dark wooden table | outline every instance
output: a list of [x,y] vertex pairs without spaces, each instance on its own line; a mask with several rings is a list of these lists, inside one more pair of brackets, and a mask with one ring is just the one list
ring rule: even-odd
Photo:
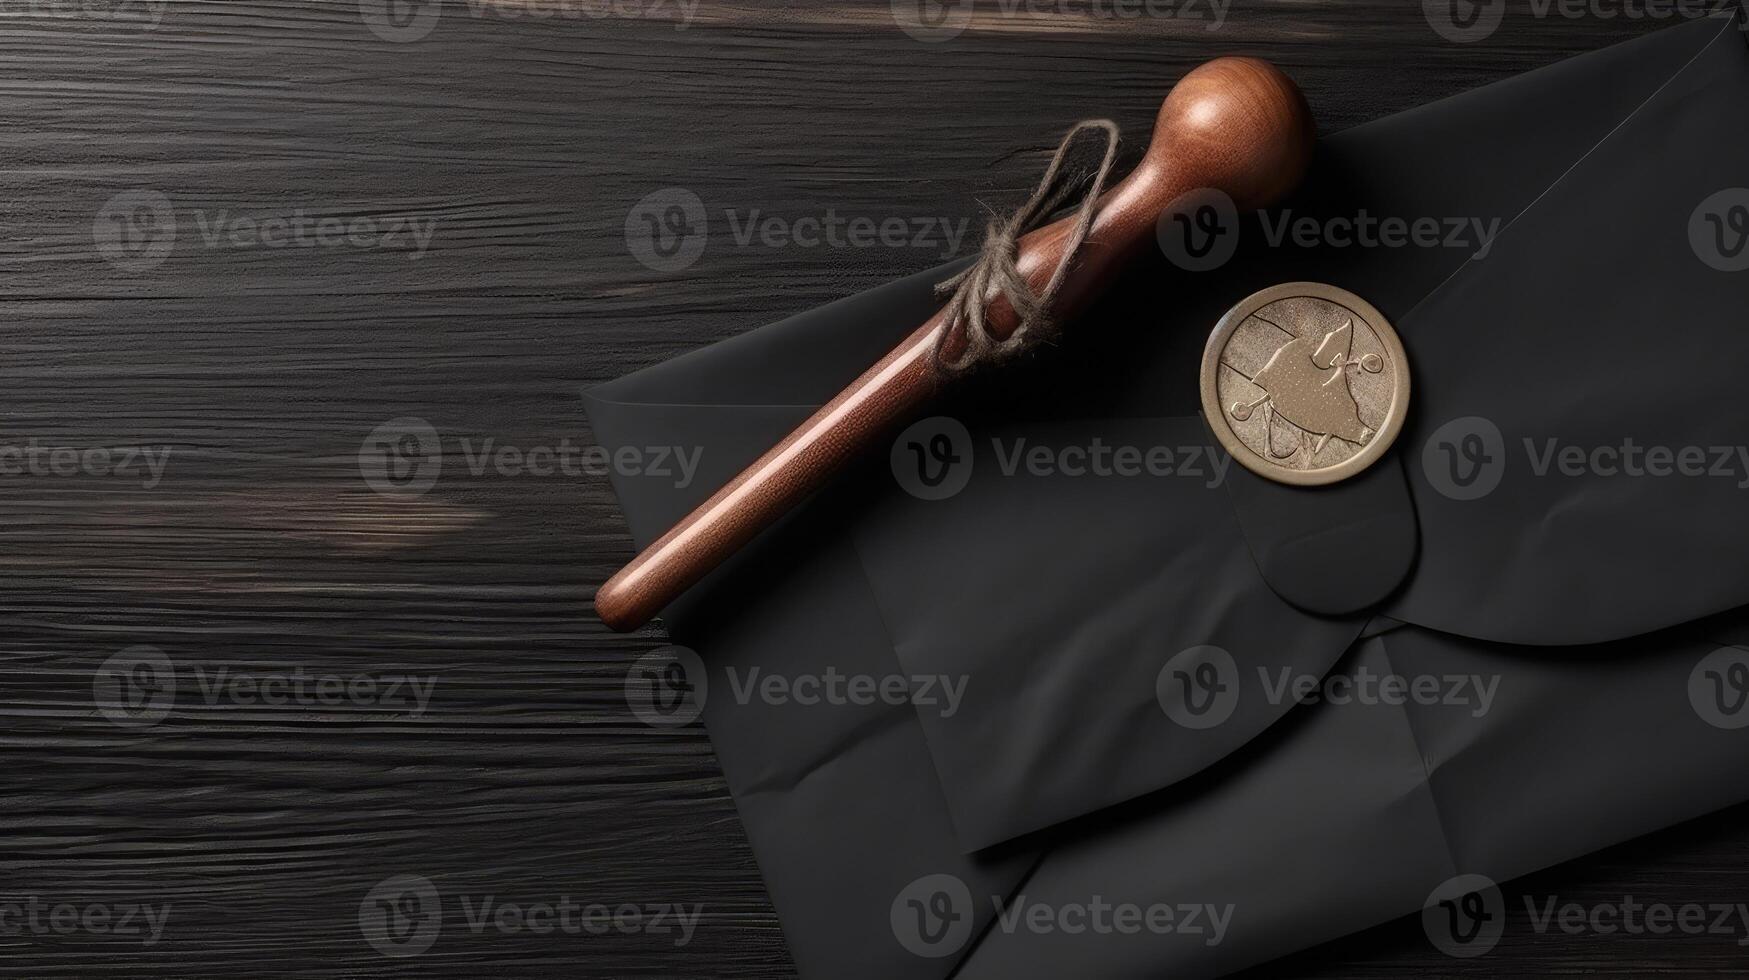
[[[1668,24],[1647,19],[1537,19],[1515,0],[1500,31],[1479,44],[1448,44],[1407,0],[1240,1],[1217,32],[1205,20],[983,15],[952,41],[924,44],[899,29],[889,3],[635,0],[549,0],[412,8],[371,30],[377,0],[44,0],[7,6],[0,21],[0,297],[0,497],[5,501],[0,566],[0,906],[40,912],[0,920],[0,974],[7,976],[773,977],[793,968],[703,731],[642,726],[621,697],[626,666],[663,637],[610,635],[590,614],[590,593],[631,551],[604,478],[471,463],[481,449],[591,446],[579,389],[942,260],[942,246],[838,248],[740,242],[724,216],[970,218],[1023,197],[1056,134],[1077,117],[1104,113],[1139,134],[1174,77],[1214,53],[1259,53],[1293,72],[1331,131]],[[1474,963],[1446,959],[1406,920],[1268,970],[1302,977],[1746,975],[1738,936],[1515,939]],[[694,937],[446,930],[429,952],[405,960],[381,956],[361,934],[360,902],[379,881],[405,873],[496,903],[701,903],[705,916]],[[1737,811],[1543,875],[1535,886],[1579,900],[1734,901],[1749,889],[1749,836]],[[704,254],[684,270],[655,271],[628,248],[627,217],[647,194],[676,186],[697,194],[715,223]],[[424,495],[374,493],[360,474],[359,449],[378,426],[404,416],[429,420],[446,455],[439,479]],[[161,652],[175,676],[116,724],[117,668],[156,670],[143,647]],[[159,942],[114,933],[82,910],[171,907]],[[151,447],[164,470],[62,452],[54,448]],[[404,674],[435,681],[424,709],[386,688]],[[323,698],[322,679],[380,681],[376,690]]]

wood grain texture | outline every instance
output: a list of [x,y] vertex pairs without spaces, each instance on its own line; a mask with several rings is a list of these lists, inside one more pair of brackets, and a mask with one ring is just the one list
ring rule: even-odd
[[[983,16],[953,41],[925,45],[895,28],[887,3],[703,3],[688,24],[672,4],[643,19],[449,3],[428,38],[394,44],[366,29],[358,3],[172,0],[160,6],[45,1],[0,7],[0,447],[169,447],[164,474],[16,473],[0,477],[0,788],[0,902],[171,904],[162,942],[83,932],[0,934],[4,976],[771,977],[791,974],[783,941],[702,730],[644,727],[621,697],[626,667],[661,635],[612,636],[589,613],[590,593],[631,551],[604,477],[470,472],[467,447],[589,445],[578,389],[942,260],[945,247],[807,248],[736,242],[728,214],[968,220],[1023,198],[1058,133],[1083,115],[1108,115],[1139,133],[1178,74],[1217,53],[1262,55],[1295,75],[1328,130],[1403,109],[1661,25],[1639,20],[1538,21],[1519,14],[1484,44],[1448,45],[1402,0],[1271,0],[1234,6],[1222,31],[1184,22],[1104,23],[1073,15]],[[1473,965],[1443,959],[1409,924],[1301,956],[1270,971],[1318,977],[1741,974],[1734,938],[1521,941]],[[705,919],[688,945],[652,935],[473,934],[450,918],[436,947],[410,960],[382,957],[360,935],[359,903],[373,884],[398,873],[428,876],[444,893],[511,902],[699,903]],[[1749,883],[1740,811],[1552,874],[1574,896],[1734,902]],[[437,679],[425,712],[361,703],[273,706],[205,696],[200,681],[219,672]],[[647,193],[675,186],[697,193],[712,221],[708,247],[688,269],[653,272],[627,248],[626,216]],[[360,477],[359,446],[382,423],[408,415],[430,420],[446,453],[438,483],[422,496],[376,494]],[[176,665],[176,707],[157,725],[124,729],[98,711],[92,679],[107,658],[144,643]],[[436,221],[424,251],[375,237],[264,248],[234,221],[304,217]],[[116,194],[164,194],[177,230],[161,265],[123,268],[97,230]]]

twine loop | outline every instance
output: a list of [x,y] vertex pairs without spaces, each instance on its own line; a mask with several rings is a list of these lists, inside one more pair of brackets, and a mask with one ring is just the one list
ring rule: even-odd
[[[977,365],[1009,357],[1047,337],[1056,327],[1050,307],[1090,228],[1096,205],[1115,161],[1120,129],[1110,120],[1096,119],[1079,122],[1064,136],[1032,197],[1010,217],[991,220],[976,263],[935,287],[938,295],[952,294],[946,305],[949,313],[938,336],[934,355],[938,366],[949,373],[961,373]],[[1035,294],[1017,267],[1019,239],[1045,222],[1080,190],[1073,228],[1064,246],[1063,256],[1042,291]],[[1106,143],[1102,161],[1089,181],[1085,174],[1065,173],[1064,162],[1078,135],[1089,130],[1103,131]],[[986,305],[1000,294],[1016,312],[1018,323],[1008,338],[997,338],[990,333],[985,316]],[[961,327],[967,346],[957,359],[948,360],[945,348],[956,327]]]

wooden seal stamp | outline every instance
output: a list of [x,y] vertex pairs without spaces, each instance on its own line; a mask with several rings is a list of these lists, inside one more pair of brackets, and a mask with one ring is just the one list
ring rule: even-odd
[[[1258,59],[1227,57],[1200,65],[1178,82],[1162,104],[1151,141],[1135,170],[1100,196],[1091,212],[1030,230],[1015,243],[1014,273],[1036,295],[1049,296],[1048,318],[1062,323],[1084,309],[1135,255],[1151,246],[1160,214],[1195,189],[1219,190],[1247,211],[1278,201],[1302,179],[1312,150],[1314,129],[1309,109],[1295,84],[1276,67]],[[868,448],[880,444],[918,415],[955,377],[945,366],[957,363],[970,340],[953,304],[935,314],[873,366],[603,584],[594,599],[603,623],[620,631],[636,629],[794,507],[818,491]],[[1001,291],[983,298],[983,328],[997,345],[1009,340],[1024,319]]]

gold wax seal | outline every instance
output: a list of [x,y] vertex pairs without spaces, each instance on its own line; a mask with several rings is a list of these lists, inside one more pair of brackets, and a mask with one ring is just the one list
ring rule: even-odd
[[1409,401],[1410,375],[1405,352],[1392,326],[1378,310],[1354,294],[1327,284],[1295,281],[1262,290],[1237,304],[1219,321],[1206,346],[1201,369],[1201,399],[1205,418],[1219,441],[1238,463],[1268,479],[1295,485],[1323,485],[1360,473],[1383,455],[1401,431]]

